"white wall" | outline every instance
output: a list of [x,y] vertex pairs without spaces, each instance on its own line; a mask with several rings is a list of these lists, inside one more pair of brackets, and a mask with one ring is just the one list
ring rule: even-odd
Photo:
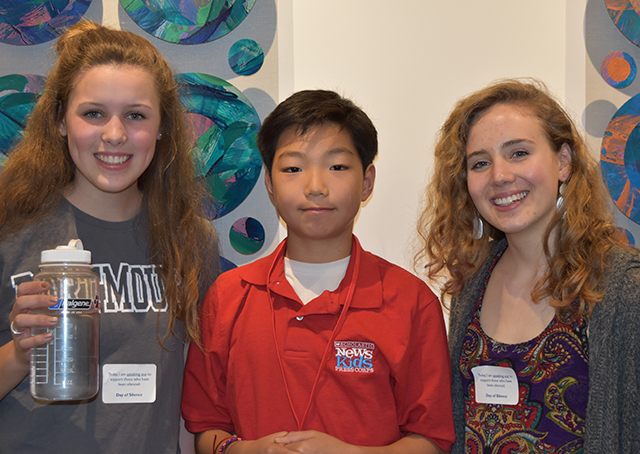
[[[334,89],[353,99],[369,114],[379,130],[380,154],[376,163],[378,172],[373,198],[362,210],[355,229],[365,248],[405,267],[410,267],[413,251],[410,245],[420,204],[420,195],[430,174],[432,163],[432,147],[436,133],[456,100],[498,78],[531,76],[543,79],[579,118],[584,107],[584,71],[585,65],[583,27],[585,0],[462,0],[452,1],[410,0],[394,3],[383,0],[278,0],[280,70],[280,101],[296,90],[319,88]],[[288,33],[292,42],[283,42]]]

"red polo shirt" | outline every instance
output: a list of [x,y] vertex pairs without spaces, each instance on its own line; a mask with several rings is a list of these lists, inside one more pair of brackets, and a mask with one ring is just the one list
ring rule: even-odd
[[[445,328],[439,301],[424,282],[401,268],[363,250],[354,236],[351,259],[344,278],[335,292],[325,292],[304,306],[284,276],[284,254],[286,239],[271,256],[222,274],[206,295],[202,309],[202,337],[206,354],[193,344],[189,350],[185,373],[182,407],[187,429],[195,433],[213,429],[222,429],[248,439],[256,439],[275,432],[313,429],[327,433],[348,443],[364,446],[380,446],[392,443],[409,433],[421,434],[448,452],[454,439],[450,388],[450,369]],[[353,296],[342,324],[336,327],[352,284]],[[326,361],[314,386],[324,356]]]

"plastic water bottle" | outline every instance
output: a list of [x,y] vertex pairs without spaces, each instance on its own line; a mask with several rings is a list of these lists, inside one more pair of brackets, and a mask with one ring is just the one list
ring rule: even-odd
[[35,399],[47,401],[58,401],[90,399],[97,394],[99,385],[99,278],[93,271],[91,263],[91,252],[84,250],[81,240],[71,240],[68,246],[59,246],[55,249],[42,251],[41,256],[40,272],[33,279],[50,283],[50,288],[47,294],[58,296],[58,303],[47,309],[40,310],[39,313],[58,317],[57,326],[50,328],[32,328],[33,335],[49,332],[53,333],[53,338],[46,344],[32,349],[31,358],[30,386],[31,394]]

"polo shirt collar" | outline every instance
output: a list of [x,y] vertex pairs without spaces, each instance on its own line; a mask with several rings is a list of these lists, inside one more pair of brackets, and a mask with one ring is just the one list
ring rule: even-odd
[[[344,277],[339,286],[333,293],[340,295],[340,303],[344,305],[348,289],[354,275],[355,257],[360,256],[360,264],[355,292],[350,307],[355,308],[376,308],[382,306],[382,289],[381,278],[377,258],[372,254],[363,250],[356,236],[354,234],[352,245],[351,258]],[[255,262],[253,266],[243,267],[240,272],[240,278],[250,284],[258,286],[269,286],[271,292],[281,294],[275,283],[286,279],[284,272],[284,253],[286,249],[286,238],[280,244],[272,254]],[[288,297],[289,295],[282,295]]]

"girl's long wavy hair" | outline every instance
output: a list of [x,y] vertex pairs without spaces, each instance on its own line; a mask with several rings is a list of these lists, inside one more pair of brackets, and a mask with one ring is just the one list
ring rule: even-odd
[[199,342],[198,304],[200,295],[199,282],[211,282],[217,273],[217,239],[203,215],[203,190],[194,178],[194,165],[190,151],[194,140],[188,132],[173,72],[164,58],[149,41],[131,32],[110,29],[91,22],[82,22],[71,27],[59,38],[56,48],[58,59],[47,78],[45,89],[28,120],[24,136],[9,157],[0,175],[0,240],[44,219],[55,211],[74,182],[75,168],[65,140],[59,132],[59,126],[66,113],[70,94],[78,77],[91,68],[103,65],[124,65],[144,69],[152,76],[160,100],[161,118],[160,127],[161,137],[157,142],[153,159],[138,181],[138,187],[143,196],[143,208],[148,215],[149,252],[163,279],[170,317],[167,332],[158,338],[162,344],[174,330],[176,320],[184,321],[188,337]]
[[564,204],[551,220],[544,235],[543,242],[548,271],[532,291],[533,301],[549,298],[550,303],[564,320],[571,320],[584,315],[588,317],[603,295],[600,285],[607,265],[606,254],[613,246],[625,247],[613,223],[609,197],[596,160],[591,156],[584,140],[563,108],[550,94],[542,82],[534,80],[503,80],[495,83],[458,101],[439,133],[435,151],[435,163],[433,175],[424,195],[425,209],[418,220],[418,234],[423,247],[416,257],[416,264],[426,264],[426,274],[431,279],[444,278],[443,295],[456,296],[462,292],[465,283],[478,269],[489,254],[492,241],[504,238],[504,233],[484,221],[484,234],[479,240],[474,237],[474,218],[481,218],[473,203],[467,187],[466,147],[470,130],[477,120],[491,107],[497,104],[507,104],[521,107],[538,119],[553,149],[558,152],[563,144],[568,144],[572,151],[571,173],[563,192]]

